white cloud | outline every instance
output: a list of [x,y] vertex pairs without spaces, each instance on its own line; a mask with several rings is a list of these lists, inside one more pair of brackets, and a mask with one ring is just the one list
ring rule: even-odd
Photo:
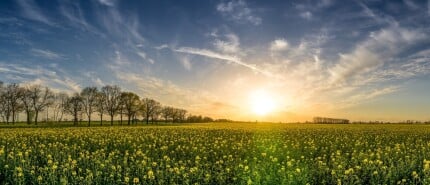
[[145,39],[140,32],[140,25],[139,18],[136,14],[132,14],[127,16],[123,16],[119,10],[115,7],[107,9],[100,9],[96,11],[97,16],[99,20],[104,27],[106,32],[115,38],[124,40],[124,43],[131,47],[135,49],[137,47],[136,45],[140,44],[145,43]]
[[17,0],[18,5],[21,7],[22,13],[25,18],[36,21],[44,23],[48,25],[53,26],[56,24],[47,17],[45,16],[37,5],[33,0]]
[[412,0],[403,0],[404,4],[406,4],[408,8],[409,6],[410,9],[414,9],[415,10],[419,8],[419,6],[415,4]]
[[116,0],[98,0],[99,3],[104,5],[107,6],[111,6],[109,7],[115,6]]
[[236,53],[240,51],[240,44],[239,37],[236,35],[231,33],[225,35],[226,39],[227,40],[224,40],[216,39],[213,44],[217,49],[218,50],[224,53],[229,53],[233,54]]
[[369,72],[381,66],[386,62],[399,53],[419,41],[428,37],[423,33],[416,30],[410,30],[395,26],[381,30],[381,31],[372,33],[367,40],[357,45],[357,47],[350,53],[340,55],[340,60],[330,71],[332,75],[332,79],[334,83],[345,82],[350,79],[352,79],[357,75]]
[[192,65],[189,58],[190,57],[184,56],[179,59],[184,68],[189,71],[192,69]]
[[154,60],[148,57],[146,53],[142,51],[138,51],[137,54],[138,55],[143,59],[146,61],[147,61],[152,64],[154,64]]
[[337,109],[341,109],[351,107],[359,104],[363,102],[364,101],[368,101],[373,99],[384,95],[393,93],[399,90],[401,88],[398,86],[387,86],[389,87],[384,87],[379,89],[375,89],[373,90],[360,93],[356,93],[356,94],[341,101],[338,106],[334,107]]
[[392,17],[388,15],[380,14],[375,14],[368,6],[361,2],[357,3],[364,9],[364,14],[369,17],[373,19],[379,24],[387,24],[391,26],[397,26],[399,25],[397,21]]
[[88,23],[80,6],[76,1],[69,2],[65,1],[65,2],[60,3],[60,13],[69,21],[71,25],[84,30],[91,32],[95,34],[103,37],[105,33],[102,33],[95,28],[95,27]]
[[277,39],[273,41],[270,44],[270,50],[273,51],[283,51],[287,50],[289,45],[287,41],[284,39]]
[[168,48],[170,47],[166,44],[164,44],[154,47],[155,49],[159,50]]
[[267,76],[272,76],[272,74],[266,71],[262,70],[258,68],[254,65],[248,64],[244,62],[241,61],[241,59],[235,56],[226,55],[214,52],[209,50],[203,49],[194,48],[186,47],[183,47],[179,48],[174,50],[174,51],[182,53],[185,53],[197,55],[218,59],[230,62],[243,66],[252,70],[259,73],[263,74]]
[[253,10],[250,9],[244,0],[233,0],[226,3],[223,2],[217,5],[216,9],[220,12],[225,16],[237,22],[247,22],[251,23],[255,25],[259,25],[262,23],[262,19],[258,16],[254,15]]
[[22,65],[16,64],[6,64],[0,63],[0,71],[2,71],[6,74],[11,74],[13,78],[15,76],[19,76],[22,83],[27,84],[38,84],[46,86],[54,89],[58,91],[60,90],[78,92],[81,90],[80,85],[72,79],[68,77],[64,74],[59,71],[55,71],[50,69],[39,66],[26,67]]
[[311,20],[313,16],[313,14],[311,12],[307,11],[303,12],[302,12],[298,15],[301,15],[299,16],[307,20]]
[[41,57],[52,60],[65,58],[62,56],[64,55],[59,54],[49,50],[35,49],[31,49],[31,51],[35,57],[36,56]]

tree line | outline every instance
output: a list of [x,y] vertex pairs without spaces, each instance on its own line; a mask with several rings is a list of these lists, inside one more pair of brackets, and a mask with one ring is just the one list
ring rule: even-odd
[[[140,120],[147,124],[160,121],[176,123],[185,122],[210,122],[214,121],[212,118],[195,115],[190,115],[187,110],[168,106],[164,106],[159,102],[150,98],[142,98],[135,93],[123,91],[116,85],[107,85],[100,88],[94,87],[84,87],[81,92],[77,92],[70,95],[64,92],[55,93],[50,88],[39,85],[29,85],[23,86],[17,83],[5,84],[0,81],[0,113],[1,121],[7,123],[15,123],[19,113],[24,113],[26,116],[26,123],[38,125],[40,114],[44,111],[51,114],[52,121],[57,122],[66,121],[65,116],[71,116],[75,126],[86,116],[88,126],[91,126],[91,121],[98,119],[102,126],[104,118],[108,117],[110,121],[110,125],[113,125],[115,118],[119,116],[119,121],[121,125],[126,121],[128,125],[135,124]],[[93,118],[94,115],[98,115],[98,118]]]

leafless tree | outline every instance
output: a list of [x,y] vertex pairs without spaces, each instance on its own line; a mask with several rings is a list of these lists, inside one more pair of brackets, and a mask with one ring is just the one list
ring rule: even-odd
[[123,92],[122,94],[121,92],[121,97],[124,107],[125,114],[127,115],[128,119],[128,125],[130,125],[131,121],[132,118],[136,115],[140,105],[140,97],[134,93],[132,92]]
[[32,104],[35,114],[35,125],[39,124],[38,123],[38,118],[39,112],[43,111],[46,107],[52,104],[54,99],[54,95],[51,90],[47,87],[43,88],[42,86],[38,85],[34,85],[30,87],[29,86],[29,91]]
[[83,98],[77,93],[75,93],[72,97],[68,98],[68,100],[66,106],[66,111],[73,116],[73,124],[76,125],[78,124],[79,118],[78,118],[80,113],[83,109]]
[[56,93],[54,96],[53,112],[54,112],[53,120],[59,122],[61,122],[66,111],[66,107],[69,96],[65,93],[61,92],[60,93]]
[[104,94],[102,92],[98,92],[96,96],[96,107],[98,114],[99,112],[100,120],[100,126],[102,126],[103,122],[103,116],[106,111],[105,104],[105,102],[104,104],[106,98]]
[[119,109],[121,91],[119,87],[115,85],[116,86],[112,86],[108,85],[103,87],[101,91],[105,98],[104,104],[107,112],[110,116],[111,120],[111,125],[113,125],[113,121],[114,117],[117,113]]
[[156,122],[159,117],[161,113],[162,106],[161,103],[160,103],[156,101],[155,102],[153,105],[153,106],[152,110],[153,108],[151,115],[150,114],[152,124],[154,124],[155,120]]
[[184,122],[186,119],[187,110],[183,109],[178,109],[176,110],[177,116],[177,118],[179,122]]
[[5,122],[6,118],[7,106],[8,108],[6,98],[4,94],[4,90],[3,83],[4,82],[0,81],[0,117],[2,118],[2,122]]
[[152,99],[147,98],[143,98],[141,102],[141,111],[144,117],[147,124],[149,124],[149,120],[161,106],[162,105],[158,102]]
[[91,115],[95,112],[95,108],[97,105],[97,94],[98,92],[97,87],[87,87],[83,89],[81,93],[83,108],[88,119],[88,126],[92,125],[91,124]]
[[9,122],[9,118],[12,117],[12,123],[14,124],[17,113],[19,112],[22,107],[20,100],[20,88],[18,84],[14,83],[13,84],[9,84],[5,89],[4,95],[6,100],[6,120],[8,124]]
[[167,123],[169,120],[169,118],[171,118],[173,113],[173,109],[175,108],[169,106],[165,106],[161,108],[161,116],[165,119],[163,120]]
[[20,96],[23,107],[26,114],[26,120],[27,124],[31,124],[32,121],[31,120],[34,113],[34,110],[32,104],[31,93],[28,87],[22,87],[21,89],[20,87],[21,95],[22,96]]

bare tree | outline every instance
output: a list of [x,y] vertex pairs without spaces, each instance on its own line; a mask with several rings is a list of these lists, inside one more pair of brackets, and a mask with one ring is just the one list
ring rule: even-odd
[[43,111],[45,108],[53,103],[54,96],[52,92],[48,87],[43,88],[39,85],[33,85],[35,86],[31,86],[29,89],[30,96],[33,108],[35,112],[35,125],[39,124],[38,123],[38,118],[39,112]]
[[151,116],[150,114],[152,124],[154,124],[155,120],[156,122],[159,117],[161,113],[162,106],[161,103],[160,103],[156,101],[155,102],[153,105],[152,111]]
[[139,109],[140,103],[140,97],[134,93],[132,92],[123,92],[122,94],[121,92],[121,97],[124,107],[125,114],[127,115],[128,119],[128,125],[130,125],[131,120],[136,114]]
[[56,93],[54,96],[54,100],[53,109],[54,115],[53,120],[59,122],[61,122],[63,118],[63,116],[66,111],[66,107],[69,96],[65,93],[59,92],[61,93]]
[[106,98],[104,94],[100,92],[98,92],[96,96],[96,107],[98,114],[99,112],[100,118],[100,126],[102,126],[103,122],[103,116],[106,111],[105,104],[105,102],[104,104]]
[[186,119],[187,110],[183,109],[178,109],[176,110],[177,112],[177,117],[179,121],[180,122],[184,122]]
[[9,118],[12,117],[12,122],[14,125],[15,121],[16,115],[22,107],[21,103],[20,102],[20,89],[18,84],[14,83],[13,84],[9,84],[6,88],[4,94],[6,101],[6,117],[7,123],[9,122]]
[[125,107],[123,94],[122,91],[119,98],[118,111],[118,112],[120,116],[120,125],[123,125],[123,115],[125,112]]
[[91,124],[91,115],[95,112],[95,108],[97,105],[97,94],[98,92],[97,87],[87,87],[83,89],[81,93],[83,108],[88,119],[88,126],[92,125]]
[[2,118],[2,122],[5,122],[6,118],[7,106],[8,108],[7,104],[6,95],[5,97],[3,83],[4,82],[0,81],[0,117]]
[[165,106],[163,108],[162,106],[161,113],[162,117],[163,117],[165,122],[167,123],[169,120],[170,117],[171,119],[173,112],[173,107]]
[[28,87],[22,87],[21,89],[20,87],[21,95],[21,100],[24,110],[26,114],[26,120],[27,124],[31,124],[32,117],[34,114],[34,110],[32,104],[31,93]]
[[77,93],[75,93],[72,97],[68,98],[68,100],[66,106],[66,111],[73,116],[73,125],[77,125],[79,120],[79,118],[78,118],[80,113],[83,109],[83,98]]
[[143,98],[141,102],[142,102],[141,107],[141,112],[142,112],[146,122],[146,124],[149,124],[149,120],[155,113],[158,110],[161,105],[160,103],[152,99],[147,98]]
[[105,98],[104,104],[107,112],[110,116],[111,120],[111,125],[113,125],[113,119],[116,114],[117,114],[119,107],[120,103],[120,99],[121,91],[119,87],[115,85],[116,86],[112,86],[108,85],[103,87],[101,91]]

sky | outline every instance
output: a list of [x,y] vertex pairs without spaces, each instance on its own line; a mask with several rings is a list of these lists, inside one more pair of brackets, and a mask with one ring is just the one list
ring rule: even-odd
[[[7,83],[36,84],[47,86],[56,91],[77,92],[88,86],[118,85],[125,91],[132,91],[143,97],[154,98],[163,104],[187,109],[190,113],[246,121],[267,121],[286,122],[311,120],[313,116],[344,118],[357,121],[377,120],[381,121],[430,120],[430,2],[408,0],[398,1],[366,0],[345,1],[325,0],[317,1],[299,0],[295,1],[279,0],[256,1],[250,0],[188,0],[184,1],[170,0],[51,0],[47,1],[31,0],[1,0],[0,5],[0,80]],[[252,109],[256,94],[261,93],[273,102],[273,110],[264,115],[255,114]]]

